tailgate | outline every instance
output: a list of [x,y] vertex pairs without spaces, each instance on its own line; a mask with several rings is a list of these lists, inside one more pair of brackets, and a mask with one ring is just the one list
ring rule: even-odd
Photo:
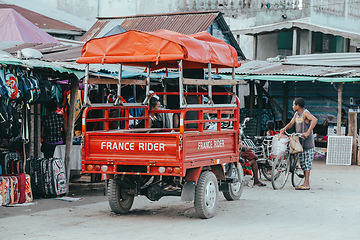
[[190,134],[185,134],[184,139],[184,162],[186,165],[190,162],[190,166],[203,165],[209,165],[230,162],[238,161],[238,153],[236,141],[238,140],[237,135],[235,131],[222,132],[202,133],[192,135]]

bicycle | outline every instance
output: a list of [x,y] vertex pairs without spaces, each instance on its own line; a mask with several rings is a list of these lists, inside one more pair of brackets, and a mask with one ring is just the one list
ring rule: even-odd
[[296,187],[302,184],[304,180],[304,174],[301,168],[299,159],[297,154],[291,154],[290,149],[289,138],[295,135],[301,137],[301,133],[289,134],[285,132],[285,137],[274,137],[273,142],[273,155],[276,155],[276,157],[273,161],[272,168],[272,174],[271,179],[272,185],[275,190],[284,188],[288,178],[289,172],[292,174],[292,186]]
[[246,122],[250,120],[250,118],[246,117],[240,127],[239,126],[242,143],[242,144],[250,148],[258,158],[257,161],[259,172],[259,176],[263,175],[267,180],[271,181],[272,160],[271,155],[271,142],[273,138],[273,136],[254,136],[254,141],[250,138],[244,134],[244,129],[246,126]]

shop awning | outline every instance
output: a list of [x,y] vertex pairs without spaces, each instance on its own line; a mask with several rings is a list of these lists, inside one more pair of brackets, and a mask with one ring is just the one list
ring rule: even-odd
[[285,82],[290,81],[294,82],[315,81],[331,83],[338,83],[340,82],[345,83],[360,82],[360,78],[356,77],[352,78],[344,78],[338,77],[340,78],[328,77],[322,77],[302,76],[297,76],[277,75],[251,75],[241,76],[237,75],[235,79],[250,80],[257,80],[278,81]]
[[236,34],[251,35],[249,36],[264,34],[283,30],[295,28],[303,29],[315,32],[321,32],[325,34],[331,34],[335,36],[341,36],[345,38],[354,39],[360,39],[360,34],[355,32],[348,31],[340,29],[333,28],[316,24],[310,22],[310,18],[300,19],[296,20],[277,23],[259,26],[246,29],[238,30],[234,30],[232,34]]

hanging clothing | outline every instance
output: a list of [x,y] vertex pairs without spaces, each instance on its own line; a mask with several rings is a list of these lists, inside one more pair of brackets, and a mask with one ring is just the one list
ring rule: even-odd
[[48,143],[52,143],[54,144],[59,142],[63,140],[62,133],[62,127],[65,122],[65,118],[61,115],[55,112],[50,112],[50,113],[44,116],[43,115],[42,123],[44,127],[45,132],[44,141]]

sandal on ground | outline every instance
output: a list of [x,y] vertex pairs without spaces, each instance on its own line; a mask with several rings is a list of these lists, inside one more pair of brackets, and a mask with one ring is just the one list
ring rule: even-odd
[[180,189],[180,188],[176,186],[169,185],[163,189],[166,191],[175,191],[179,189]]
[[258,183],[254,183],[254,187],[255,186],[263,187],[267,185],[261,182],[256,182]]
[[302,185],[294,188],[296,189],[294,190],[310,190],[310,187],[306,187]]

